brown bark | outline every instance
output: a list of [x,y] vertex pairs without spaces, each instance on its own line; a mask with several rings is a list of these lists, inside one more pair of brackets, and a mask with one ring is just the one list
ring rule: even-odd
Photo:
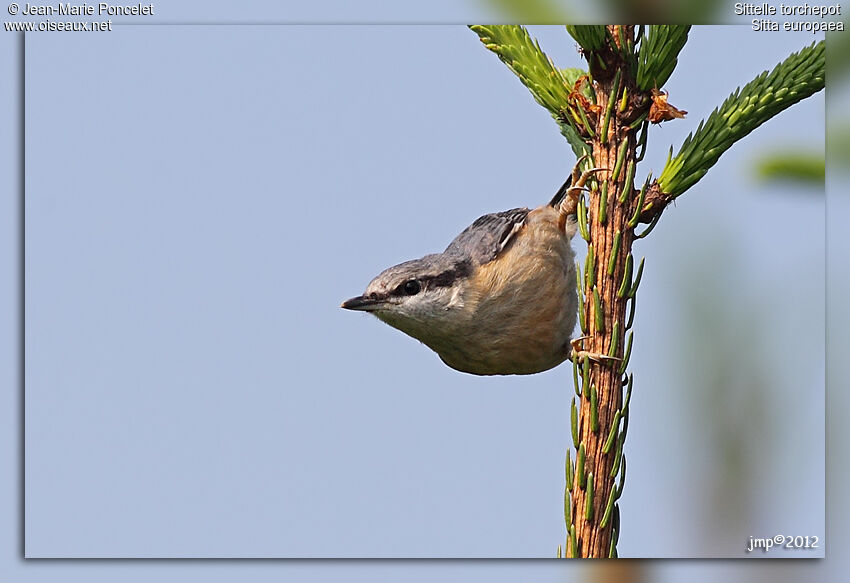
[[[583,345],[584,351],[623,358],[625,341],[628,295],[621,298],[618,294],[634,238],[634,230],[628,224],[637,203],[632,184],[626,184],[628,164],[636,160],[636,140],[634,131],[629,130],[627,120],[635,118],[635,111],[619,112],[617,102],[609,123],[606,144],[601,138],[604,114],[599,116],[594,128],[597,136],[591,141],[594,166],[612,170],[597,174],[601,188],[590,195],[588,204],[589,254],[591,246],[595,257],[592,282],[584,273],[584,315],[587,337]],[[620,361],[590,360],[590,391],[596,390],[598,424],[594,427],[592,421],[593,399],[582,398],[579,410],[579,442],[586,450],[584,474],[593,476],[592,509],[589,519],[585,513],[589,488],[585,479],[575,475],[572,489],[571,522],[575,529],[575,545],[578,557],[608,557],[611,548],[612,530],[616,521],[613,516],[603,528],[601,524],[616,477],[610,476],[615,463],[616,445],[604,454],[603,449],[616,414],[623,401],[623,376],[620,372]],[[594,76],[597,101],[604,113],[612,92],[614,76]],[[622,70],[618,88],[614,93],[618,101],[624,86],[628,87],[630,95],[636,94],[633,74],[623,63],[616,63]],[[607,206],[603,223],[600,194],[603,180],[607,182]],[[601,327],[597,321],[594,288],[601,302]],[[614,178],[613,171],[620,155],[624,156],[618,175]],[[632,26],[623,27],[627,38],[632,38],[634,31]],[[618,200],[625,189],[629,193],[623,204]],[[614,39],[618,38],[617,27],[611,27]],[[619,245],[614,244],[619,231],[620,237]],[[609,265],[613,265],[613,271],[609,274]],[[612,351],[611,346],[615,341],[616,349]],[[569,544],[566,554],[571,555]]]

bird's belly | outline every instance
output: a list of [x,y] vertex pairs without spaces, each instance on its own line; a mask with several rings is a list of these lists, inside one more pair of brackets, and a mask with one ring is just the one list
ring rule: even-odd
[[549,310],[521,310],[522,314],[510,313],[491,313],[488,319],[436,344],[431,346],[448,366],[464,372],[481,375],[532,374],[550,369],[562,363],[570,354],[570,338],[575,322],[575,314],[568,313],[566,307],[554,313]]
[[[548,222],[541,225],[532,222],[528,227],[539,229],[534,237],[520,239],[520,244],[508,250],[503,258],[480,267],[465,298],[465,318],[455,323],[451,335],[429,344],[449,367],[469,373],[483,375],[531,374],[548,370],[563,362],[570,353],[570,339],[576,322],[577,304],[574,257],[568,238]],[[524,246],[523,240],[532,242]]]
[[516,342],[509,346],[493,347],[489,350],[471,353],[469,346],[448,346],[437,352],[445,364],[457,370],[478,375],[516,375],[533,374],[551,369],[563,362],[569,355],[569,337],[566,337],[562,344],[554,344],[535,336],[529,337],[515,337]]

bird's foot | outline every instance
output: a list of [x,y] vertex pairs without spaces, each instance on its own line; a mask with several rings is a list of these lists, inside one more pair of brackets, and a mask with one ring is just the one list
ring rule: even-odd
[[578,159],[571,173],[570,185],[566,189],[566,195],[561,202],[560,211],[564,214],[575,214],[579,199],[582,191],[590,191],[584,186],[591,176],[600,171],[608,171],[611,169],[600,167],[595,167],[581,172],[581,164],[590,156],[586,154]]
[[584,350],[582,346],[583,339],[584,340],[591,337],[588,336],[581,336],[570,341],[571,350],[570,359],[573,362],[579,363],[586,358],[592,361],[601,363],[608,362],[618,362],[622,360],[620,358],[607,355],[596,352],[588,351]]

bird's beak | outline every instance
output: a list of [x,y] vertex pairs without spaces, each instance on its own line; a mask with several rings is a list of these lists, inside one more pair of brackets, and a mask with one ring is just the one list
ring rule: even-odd
[[359,296],[345,301],[341,304],[342,308],[351,310],[364,311],[372,311],[376,309],[380,306],[385,303],[384,300],[376,299],[363,296]]

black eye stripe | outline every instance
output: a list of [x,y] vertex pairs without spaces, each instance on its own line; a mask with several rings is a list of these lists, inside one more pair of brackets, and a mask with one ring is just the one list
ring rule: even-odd
[[423,277],[419,278],[421,282],[425,283],[430,286],[437,287],[452,287],[458,279],[468,277],[471,273],[471,264],[466,261],[462,262],[456,263],[454,267],[437,275]]
[[435,287],[451,287],[458,278],[460,274],[455,270],[449,270],[438,275],[422,279],[425,280],[431,285]]
[[[472,270],[470,262],[462,261],[455,264],[454,267],[436,275],[426,275],[413,279],[406,280],[398,285],[390,294],[396,296],[414,295],[423,289],[445,287],[452,287],[458,279],[468,277]],[[404,288],[414,280],[421,288],[414,293]]]

